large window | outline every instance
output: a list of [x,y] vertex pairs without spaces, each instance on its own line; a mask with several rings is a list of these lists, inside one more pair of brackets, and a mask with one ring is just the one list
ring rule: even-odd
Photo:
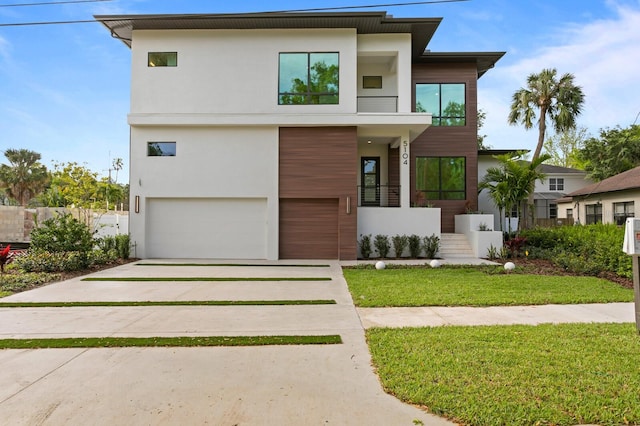
[[586,206],[586,225],[591,224],[602,223],[602,204],[591,204]]
[[625,225],[626,219],[634,217],[634,202],[623,202],[619,203],[613,203],[614,211],[614,220],[617,225]]
[[339,54],[335,52],[330,53],[280,53],[279,64],[279,105],[318,104],[339,104]]
[[564,189],[564,178],[549,178],[549,189],[552,191],[563,191]]
[[147,147],[147,156],[176,156],[176,142],[148,142]]
[[416,157],[416,189],[422,193],[427,200],[464,200],[466,197],[466,161],[465,157]]
[[177,52],[148,52],[148,67],[177,67]]
[[432,114],[432,125],[437,126],[462,126],[466,125],[465,91],[465,84],[460,83],[450,84],[428,84],[422,83],[415,86],[416,112],[428,112]]

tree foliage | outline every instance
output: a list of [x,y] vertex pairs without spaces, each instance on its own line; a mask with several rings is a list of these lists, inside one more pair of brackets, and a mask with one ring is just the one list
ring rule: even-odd
[[[517,209],[518,216],[522,217],[523,206],[525,201],[534,192],[536,180],[544,180],[545,175],[537,169],[543,162],[549,159],[548,154],[543,154],[537,159],[529,162],[522,160],[527,151],[520,151],[494,156],[498,162],[498,166],[488,168],[486,174],[479,184],[479,191],[486,190],[499,211],[500,222],[502,227],[502,212],[511,212],[514,205]],[[522,227],[524,221],[520,220],[518,226]]]
[[544,141],[543,151],[551,157],[547,163],[563,167],[581,168],[581,162],[578,158],[578,153],[583,147],[588,136],[586,127],[577,128],[571,129],[558,133]]
[[625,129],[618,127],[611,129],[601,129],[599,138],[592,137],[586,140],[582,149],[578,151],[577,159],[582,163],[590,178],[599,181],[631,169],[640,165],[640,125],[633,125]]
[[485,138],[488,136],[481,134],[482,128],[484,125],[486,118],[486,112],[481,109],[477,110],[477,138],[478,150],[486,150],[491,149],[491,145],[485,144]]
[[528,130],[537,122],[539,132],[537,145],[531,160],[534,161],[540,156],[544,141],[547,124],[548,120],[555,131],[559,133],[576,127],[576,119],[581,112],[584,101],[584,95],[580,86],[574,85],[574,75],[565,72],[558,80],[556,69],[543,69],[539,74],[530,74],[527,79],[527,87],[519,89],[513,94],[511,107],[508,122],[512,125],[521,124]]
[[14,200],[19,205],[26,206],[30,201],[44,190],[49,179],[49,174],[46,167],[40,163],[41,156],[39,153],[25,149],[7,149],[4,154],[8,161],[9,165],[4,164],[0,165],[0,183],[5,189],[5,193],[9,198]]

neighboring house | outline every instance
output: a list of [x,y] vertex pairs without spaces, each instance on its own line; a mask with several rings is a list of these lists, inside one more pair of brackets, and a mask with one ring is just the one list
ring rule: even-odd
[[[547,176],[543,181],[536,181],[534,193],[535,215],[536,220],[553,219],[564,217],[558,214],[558,200],[561,200],[569,193],[583,187],[593,181],[586,178],[586,171],[552,165],[542,164],[539,170]],[[478,154],[478,180],[482,180],[488,168],[498,166],[498,162],[493,156],[505,154],[519,150],[480,150]],[[494,214],[495,221],[493,229],[507,229],[506,220],[504,226],[500,228],[498,210],[486,191],[482,191],[478,197],[478,211]],[[517,212],[515,207],[511,213],[511,225],[512,229],[516,228],[518,223]]]
[[394,18],[383,12],[349,13],[274,13],[226,15],[135,15],[94,17],[132,50],[131,110],[127,118],[131,128],[130,188],[131,194],[130,233],[139,257],[280,259],[293,258],[326,258],[355,259],[360,234],[417,234],[423,236],[454,231],[454,215],[477,208],[477,79],[493,66],[505,52],[431,52],[426,49],[442,18]]
[[623,226],[628,217],[635,217],[635,205],[640,203],[640,166],[569,193],[567,197],[558,201],[558,217],[563,218],[573,218],[575,222],[583,224],[606,223],[615,223]]

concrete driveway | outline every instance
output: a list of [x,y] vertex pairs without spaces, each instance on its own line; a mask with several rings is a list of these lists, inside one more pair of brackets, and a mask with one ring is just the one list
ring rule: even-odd
[[87,282],[77,278],[8,297],[2,301],[126,301],[335,299],[336,305],[276,306],[208,306],[0,308],[0,338],[123,336],[313,335],[339,334],[344,341],[340,345],[236,347],[1,350],[0,355],[0,424],[25,425],[137,425],[141,424],[284,425],[414,425],[443,425],[452,423],[405,404],[384,393],[372,368],[363,328],[346,287],[338,261],[321,261],[314,267],[286,266],[292,262],[259,262],[260,266],[144,266],[134,263],[93,274],[100,277],[330,277],[331,281],[137,282],[98,281]]

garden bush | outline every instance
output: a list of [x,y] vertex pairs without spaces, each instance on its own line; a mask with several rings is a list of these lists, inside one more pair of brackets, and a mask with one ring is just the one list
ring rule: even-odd
[[434,259],[440,247],[440,238],[433,234],[431,236],[427,236],[423,238],[423,247],[425,254],[426,259]]
[[396,235],[392,237],[393,248],[394,246],[395,257],[398,258],[402,257],[403,253],[405,250],[408,244],[408,237],[405,235]]
[[408,244],[410,255],[413,258],[418,258],[420,254],[422,249],[421,244],[421,240],[419,236],[414,234],[408,237]]
[[360,241],[358,242],[360,251],[362,258],[367,259],[370,257],[372,251],[371,242],[371,236],[372,235],[369,234],[365,235],[361,235]]
[[390,244],[388,236],[379,234],[374,237],[374,245],[378,253],[379,257],[383,258],[387,258],[390,248]]
[[128,259],[130,256],[130,236],[127,234],[120,234],[115,237],[115,248],[117,252],[117,257],[124,259]]
[[66,272],[75,271],[87,268],[90,264],[90,257],[88,253],[80,252],[76,251],[72,252],[52,252],[41,250],[30,250],[15,259],[16,266],[26,272]]
[[45,220],[42,225],[34,229],[31,233],[31,249],[54,253],[61,252],[78,252],[87,253],[93,249],[95,243],[92,233],[88,227],[68,214],[60,214],[53,218]]
[[522,231],[521,235],[527,239],[527,243],[536,257],[546,258],[569,271],[593,275],[597,275],[602,272],[612,272],[627,278],[632,278],[631,257],[622,252],[624,233],[624,228],[613,224],[597,224],[582,226],[568,226],[553,228],[538,228]]

